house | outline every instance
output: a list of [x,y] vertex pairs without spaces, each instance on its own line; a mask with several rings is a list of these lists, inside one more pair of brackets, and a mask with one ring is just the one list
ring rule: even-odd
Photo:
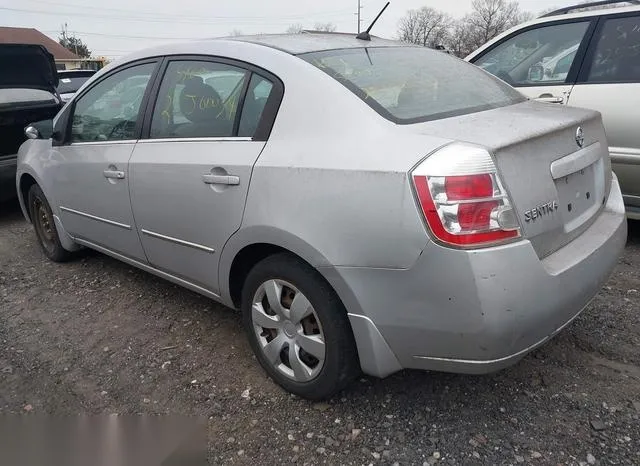
[[0,43],[11,43],[34,44],[43,45],[54,57],[58,70],[71,69],[80,69],[85,60],[68,50],[51,38],[37,30],[32,28],[0,27]]

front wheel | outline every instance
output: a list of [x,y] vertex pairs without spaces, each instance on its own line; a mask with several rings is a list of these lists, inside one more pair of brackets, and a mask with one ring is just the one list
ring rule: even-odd
[[333,290],[316,271],[304,262],[285,254],[278,254],[261,261],[250,272],[243,287],[242,300],[243,319],[250,343],[260,363],[273,380],[290,392],[308,399],[323,399],[331,396],[344,388],[358,374],[359,366],[354,338],[344,307]]
[[31,186],[28,195],[28,203],[31,219],[34,226],[38,241],[45,255],[51,260],[55,262],[63,262],[68,260],[72,257],[72,253],[63,248],[59,238],[50,206],[41,188],[36,184]]

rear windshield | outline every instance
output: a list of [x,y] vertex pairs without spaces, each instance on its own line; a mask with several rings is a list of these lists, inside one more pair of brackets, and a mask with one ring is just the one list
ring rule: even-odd
[[67,93],[74,93],[92,76],[88,76],[81,76],[67,77],[61,76],[59,79],[59,84],[57,88],[58,93],[62,94]]
[[407,124],[456,116],[510,105],[527,100],[514,89],[474,66],[444,53],[420,47],[379,47],[333,50],[303,54],[299,56],[322,70],[343,84],[384,117],[396,123]]

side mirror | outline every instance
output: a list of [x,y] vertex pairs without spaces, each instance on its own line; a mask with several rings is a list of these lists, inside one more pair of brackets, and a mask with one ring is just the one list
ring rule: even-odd
[[32,123],[26,127],[24,131],[25,135],[28,139],[48,139],[52,137],[54,133],[53,124],[53,120],[43,120],[36,122]]
[[28,139],[39,139],[40,137],[40,133],[37,128],[32,125],[30,125],[26,127],[24,131],[25,135]]
[[528,80],[532,82],[536,82],[541,81],[544,79],[545,75],[545,70],[543,65],[541,64],[537,64],[529,68],[528,75]]

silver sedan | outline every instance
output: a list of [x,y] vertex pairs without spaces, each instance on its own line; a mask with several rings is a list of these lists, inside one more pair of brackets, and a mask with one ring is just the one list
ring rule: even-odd
[[527,101],[511,87],[471,65],[443,53],[374,38],[368,42],[346,34],[310,34],[223,38],[143,50],[106,67],[89,80],[53,120],[53,138],[40,139],[35,128],[26,129],[31,138],[20,149],[16,183],[25,217],[32,222],[45,255],[55,261],[69,260],[82,247],[92,248],[241,310],[250,343],[265,371],[284,388],[305,398],[325,398],[346,386],[360,371],[380,378],[405,368],[484,374],[513,364],[571,322],[596,294],[613,269],[627,237],[624,208],[617,180],[611,171],[607,142],[599,113]]

